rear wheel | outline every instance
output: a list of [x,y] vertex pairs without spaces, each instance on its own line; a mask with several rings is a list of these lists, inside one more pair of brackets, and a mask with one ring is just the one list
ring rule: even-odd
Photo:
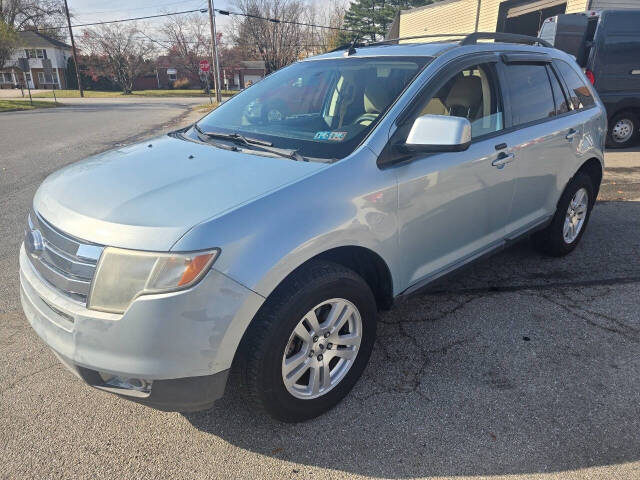
[[613,116],[609,124],[609,130],[607,134],[607,146],[614,148],[624,148],[632,146],[638,138],[640,126],[637,115],[629,111],[625,112],[620,112]]
[[314,262],[295,273],[282,283],[269,298],[254,320],[241,345],[237,362],[246,393],[255,407],[282,421],[294,422],[307,420],[325,412],[338,403],[350,390],[363,372],[372,350],[376,331],[376,303],[371,290],[361,277],[347,268],[328,262]]
[[579,242],[586,228],[595,199],[593,183],[590,177],[582,172],[578,172],[567,186],[559,202],[558,207],[550,225],[545,229],[533,235],[534,244],[539,251],[552,256],[563,256],[574,250]]

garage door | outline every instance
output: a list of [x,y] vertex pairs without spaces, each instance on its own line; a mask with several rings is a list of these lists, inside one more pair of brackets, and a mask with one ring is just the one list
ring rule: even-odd
[[537,0],[525,4],[512,7],[507,10],[507,18],[511,18],[523,15],[558,5],[565,4],[568,0]]

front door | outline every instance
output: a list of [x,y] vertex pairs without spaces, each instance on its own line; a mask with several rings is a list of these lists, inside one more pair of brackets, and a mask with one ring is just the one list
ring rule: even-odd
[[[466,151],[416,155],[410,162],[396,167],[399,187],[399,248],[403,259],[405,286],[416,286],[433,279],[497,246],[502,245],[505,225],[509,217],[514,187],[514,179],[511,161],[513,157],[501,138],[503,127],[503,106],[494,62],[464,64],[443,77],[424,99],[407,122],[412,125],[414,119],[423,114],[460,116],[468,118],[472,126],[472,143]],[[402,140],[396,137],[404,130],[401,125],[394,136],[395,141]]]

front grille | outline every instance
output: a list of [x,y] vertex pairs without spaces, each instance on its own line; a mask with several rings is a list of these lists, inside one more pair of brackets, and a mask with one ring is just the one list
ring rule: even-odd
[[[39,215],[32,211],[28,219],[28,229],[25,241],[25,248],[34,267],[46,281],[59,291],[70,298],[86,305],[87,298],[98,260],[104,247],[99,245],[88,243],[66,234],[58,230],[47,222]],[[43,241],[34,247],[33,243],[38,243],[29,239],[30,232]]]

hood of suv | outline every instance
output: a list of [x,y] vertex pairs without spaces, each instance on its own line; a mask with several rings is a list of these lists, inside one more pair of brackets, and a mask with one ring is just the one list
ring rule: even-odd
[[300,162],[289,159],[229,151],[168,136],[164,136],[139,144],[101,154],[71,165],[49,176],[38,189],[34,201],[34,207],[43,218],[60,230],[81,239],[99,244],[136,249],[166,251],[191,227],[204,220],[214,217],[326,167],[326,163]]

